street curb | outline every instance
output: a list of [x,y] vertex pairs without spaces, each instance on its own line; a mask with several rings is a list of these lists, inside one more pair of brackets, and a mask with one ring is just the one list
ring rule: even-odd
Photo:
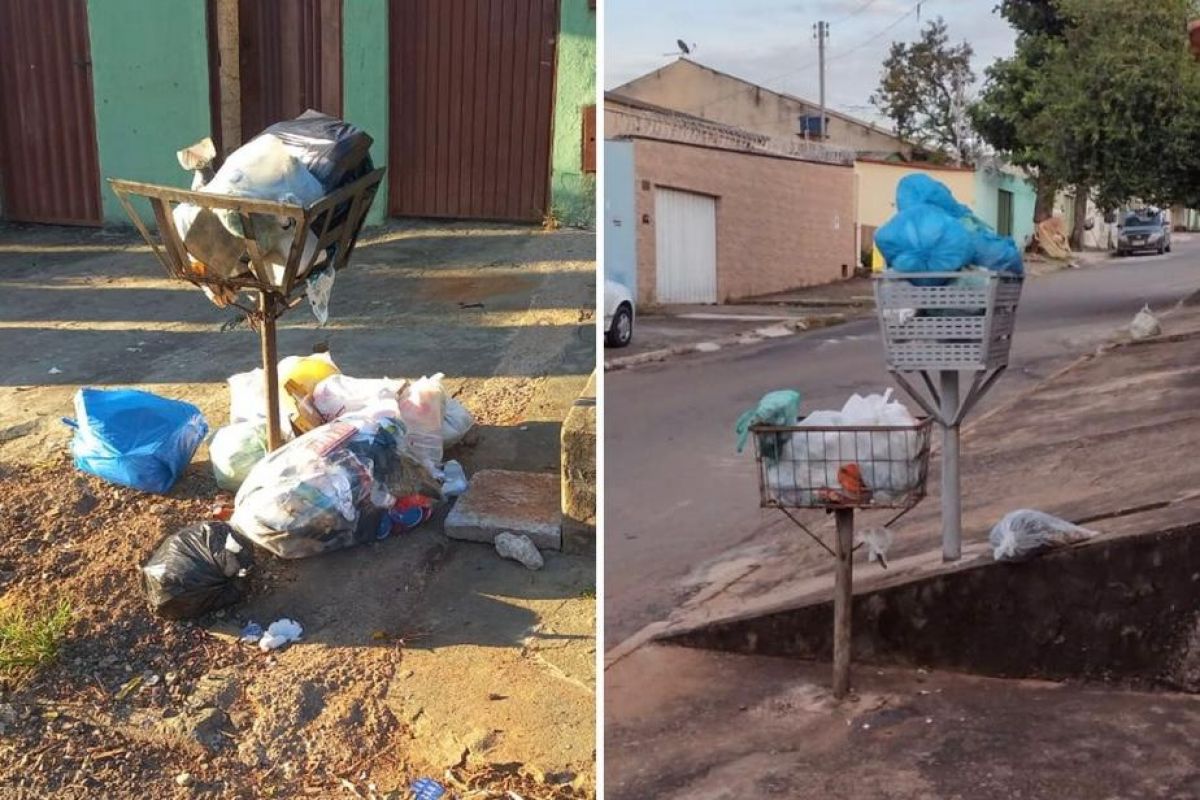
[[605,372],[616,371],[646,364],[664,361],[673,357],[693,353],[715,352],[728,347],[755,344],[771,338],[784,338],[778,334],[769,331],[781,329],[789,329],[788,336],[812,330],[843,324],[850,320],[847,315],[841,313],[807,317],[791,321],[781,322],[713,340],[673,346],[630,356],[618,357],[604,361]]

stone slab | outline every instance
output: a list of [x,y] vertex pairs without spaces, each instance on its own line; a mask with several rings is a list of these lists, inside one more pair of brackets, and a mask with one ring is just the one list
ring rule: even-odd
[[559,550],[562,544],[559,475],[552,473],[537,473],[502,470],[482,470],[471,476],[468,489],[458,500],[447,516],[444,529],[447,536],[455,539],[492,543],[499,533],[508,532],[527,535],[540,549]]

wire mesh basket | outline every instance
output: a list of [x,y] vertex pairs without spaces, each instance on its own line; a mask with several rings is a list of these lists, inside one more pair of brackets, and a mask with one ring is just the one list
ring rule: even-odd
[[912,274],[887,271],[876,276],[874,288],[888,368],[902,373],[926,370],[990,370],[1007,367],[1018,304],[1023,283],[1022,276],[988,271],[925,273],[915,280],[943,285],[916,285]]
[[820,426],[799,424],[791,426],[752,426],[752,430],[762,506],[779,508],[866,509],[878,508],[909,509],[925,496],[929,462],[932,420],[922,417],[915,425],[893,426]]

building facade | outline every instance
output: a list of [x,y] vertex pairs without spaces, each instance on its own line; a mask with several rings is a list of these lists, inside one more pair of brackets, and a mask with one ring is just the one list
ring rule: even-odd
[[815,145],[810,148],[780,146],[763,136],[610,95],[605,104],[606,200],[606,276],[632,286],[640,304],[715,303],[830,282],[850,276],[855,264],[853,153]]
[[[819,141],[819,105],[788,94],[780,93],[682,57],[670,64],[633,80],[613,90],[615,94],[687,113],[700,118],[722,123],[777,139],[810,139]],[[913,146],[886,129],[826,108],[826,142],[851,149],[860,154],[883,159],[894,157],[909,160],[913,155]]]
[[191,181],[176,162],[175,152],[208,134],[227,153],[271,123],[314,107],[359,125],[374,137],[373,161],[389,168],[371,215],[374,222],[388,215],[540,222],[550,217],[571,225],[593,225],[594,209],[595,8],[588,0],[476,0],[452,4],[429,0],[172,0],[6,0],[0,7],[0,52],[10,53],[0,62],[0,217],[23,221],[99,225],[128,221],[103,178],[114,177],[181,186]]

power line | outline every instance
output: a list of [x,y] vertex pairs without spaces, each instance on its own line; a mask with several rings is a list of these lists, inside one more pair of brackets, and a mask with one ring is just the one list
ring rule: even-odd
[[[748,91],[771,84],[818,65],[821,59],[817,58],[791,69],[777,76],[759,81],[754,85],[741,88],[703,103],[699,107],[699,113],[703,113],[708,107]],[[848,55],[862,48],[878,39],[896,27],[915,12],[919,12],[921,6],[931,0],[918,0],[910,8],[883,29],[849,50],[826,56],[826,63]],[[870,0],[868,2],[851,13],[851,17],[861,12],[877,0]]]
[[867,0],[863,4],[848,14],[830,24],[836,25],[840,24],[860,14],[872,6],[878,0]]

